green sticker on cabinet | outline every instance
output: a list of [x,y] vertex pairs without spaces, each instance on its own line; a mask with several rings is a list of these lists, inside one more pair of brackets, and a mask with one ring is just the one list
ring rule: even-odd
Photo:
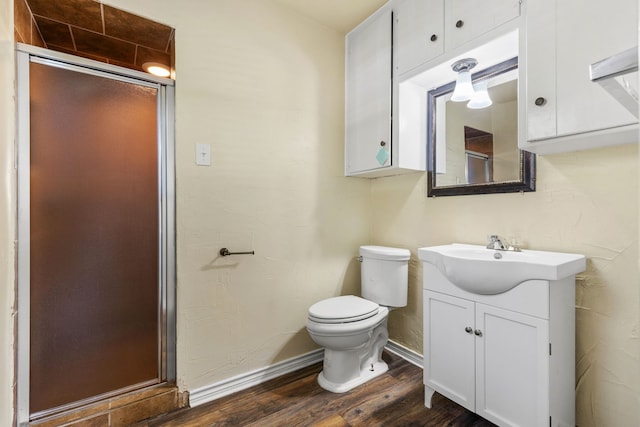
[[381,147],[376,156],[376,158],[378,162],[381,166],[385,164],[389,158],[389,156],[388,151]]

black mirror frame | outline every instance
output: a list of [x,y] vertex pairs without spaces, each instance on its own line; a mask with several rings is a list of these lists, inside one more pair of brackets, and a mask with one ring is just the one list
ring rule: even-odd
[[[508,181],[493,183],[471,184],[435,187],[435,165],[436,155],[435,132],[435,118],[436,108],[435,104],[437,97],[453,91],[455,85],[455,81],[429,91],[427,95],[427,116],[428,121],[427,130],[427,166],[427,193],[428,197],[484,194],[530,192],[535,191],[536,175],[536,155],[519,149],[520,177],[519,181]],[[473,81],[508,72],[518,67],[518,58],[516,57],[471,75]]]

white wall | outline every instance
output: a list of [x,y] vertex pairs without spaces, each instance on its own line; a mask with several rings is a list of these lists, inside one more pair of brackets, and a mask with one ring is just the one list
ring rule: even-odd
[[576,336],[577,424],[581,426],[640,426],[638,399],[640,395],[639,291],[638,255],[638,148],[634,145],[542,157],[538,157],[537,191],[533,193],[426,198],[426,188],[423,173],[375,180],[372,185],[373,205],[371,221],[378,226],[371,230],[375,244],[397,245],[409,248],[413,251],[410,273],[410,302],[407,308],[392,312],[389,325],[391,337],[412,349],[422,352],[422,267],[417,261],[416,248],[454,242],[484,244],[488,233],[517,238],[528,248],[585,254],[588,258],[587,272],[578,276],[576,291]]
[[12,425],[14,393],[13,381],[14,367],[14,311],[15,253],[14,249],[15,231],[15,181],[13,145],[15,129],[14,98],[14,81],[15,77],[13,15],[13,0],[0,0],[0,174],[3,178],[0,193],[0,350],[0,409],[0,425],[7,426]]
[[[260,0],[220,0],[212,2],[177,2],[170,0],[111,0],[107,3],[176,28],[176,85],[178,308],[178,374],[181,387],[191,390],[317,349],[304,330],[308,307],[318,300],[345,292],[359,291],[359,265],[354,260],[359,245],[369,243],[369,181],[343,178],[344,35],[294,13],[275,2]],[[212,167],[197,167],[194,162],[195,143],[212,144]],[[236,250],[256,250],[256,256],[216,257],[221,246]]]

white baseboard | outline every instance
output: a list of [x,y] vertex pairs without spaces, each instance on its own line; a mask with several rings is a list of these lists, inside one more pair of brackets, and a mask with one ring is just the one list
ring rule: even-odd
[[420,354],[414,351],[391,340],[389,340],[385,347],[386,350],[423,369],[423,355]]
[[[312,352],[263,368],[235,376],[225,380],[206,386],[199,388],[189,392],[189,403],[191,407],[197,406],[245,389],[265,382],[286,374],[306,367],[323,360],[323,349],[319,349]],[[423,367],[423,356],[399,344],[389,340],[385,347],[388,351],[421,368]]]
[[219,382],[190,391],[189,396],[190,406],[194,407],[217,399],[265,382],[283,375],[306,367],[323,360],[323,349],[319,349],[312,352],[290,359],[275,364],[264,368],[241,374]]

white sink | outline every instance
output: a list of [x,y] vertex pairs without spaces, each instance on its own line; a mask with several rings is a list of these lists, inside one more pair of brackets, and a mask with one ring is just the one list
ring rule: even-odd
[[536,279],[554,281],[571,276],[586,270],[586,260],[585,255],[527,250],[520,252],[491,250],[482,246],[453,243],[449,245],[419,248],[418,253],[420,259],[433,265],[452,283],[463,290],[478,294],[496,294],[508,291],[524,281]]

